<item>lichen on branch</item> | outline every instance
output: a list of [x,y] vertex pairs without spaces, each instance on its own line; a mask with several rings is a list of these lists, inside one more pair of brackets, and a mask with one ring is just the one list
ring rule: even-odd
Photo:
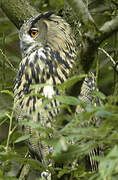
[[38,13],[34,7],[32,6],[31,5],[29,1],[27,0],[23,1],[25,0],[0,0],[0,6],[1,8],[8,17],[19,30],[24,21],[37,14],[38,14]]

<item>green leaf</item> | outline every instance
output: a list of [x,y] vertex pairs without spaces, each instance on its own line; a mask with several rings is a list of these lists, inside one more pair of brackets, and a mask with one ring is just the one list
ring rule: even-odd
[[37,160],[33,159],[26,158],[22,158],[16,157],[15,160],[19,162],[22,162],[24,164],[29,164],[33,169],[40,170],[41,172],[41,170],[46,168],[45,164],[44,164]]
[[25,135],[23,136],[22,136],[17,139],[16,140],[14,143],[18,143],[26,140],[30,138],[30,135]]
[[118,146],[116,144],[112,150],[111,150],[107,156],[107,157],[111,158],[115,157],[113,158],[118,158]]
[[61,170],[60,170],[58,174],[58,178],[61,178],[65,173],[67,175],[68,174],[74,169],[70,168],[71,169],[67,168],[69,169],[65,168]]
[[79,99],[75,97],[71,96],[54,96],[56,100],[57,100],[62,103],[69,105],[75,105],[73,106],[80,105],[84,105],[84,103]]
[[[6,114],[3,113],[2,115],[0,112],[0,120],[1,120],[6,117]],[[0,126],[6,121],[5,119],[4,121],[0,122]],[[6,111],[6,113],[7,113],[7,112]]]
[[69,88],[79,81],[88,76],[85,74],[82,75],[74,76],[70,78],[64,82],[60,84],[59,84],[56,86],[60,89],[64,88],[62,89]]
[[0,180],[1,180],[2,175],[3,177],[3,172],[0,168]]
[[106,118],[111,117],[112,117],[113,114],[112,113],[108,111],[103,108],[100,108],[95,114],[95,116],[100,117],[108,117]]
[[[18,180],[18,178],[12,177],[7,177],[3,178],[3,180]],[[2,180],[1,178],[0,180]]]
[[19,155],[14,152],[7,152],[3,151],[1,152],[0,153],[0,161],[5,161],[13,159],[17,157],[19,157],[17,156]]
[[41,83],[39,84],[31,85],[30,88],[31,89],[41,88],[47,86],[54,86],[51,84],[45,83]]
[[92,91],[91,94],[95,95],[100,99],[105,100],[106,98],[106,97],[102,92],[98,91]]

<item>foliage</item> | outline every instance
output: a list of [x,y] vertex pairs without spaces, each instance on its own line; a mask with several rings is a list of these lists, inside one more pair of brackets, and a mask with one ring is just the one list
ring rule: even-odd
[[[0,26],[1,30],[0,37],[0,100],[0,159],[1,166],[0,171],[0,180],[6,179],[7,180],[14,179],[14,180],[18,179],[17,176],[22,164],[29,164],[32,169],[39,170],[45,170],[49,169],[50,172],[55,175],[55,170],[57,173],[57,177],[62,178],[66,175],[71,174],[71,179],[94,179],[99,180],[106,179],[118,179],[118,122],[117,124],[118,117],[117,113],[118,111],[118,107],[114,102],[117,97],[113,95],[113,87],[115,83],[114,77],[117,76],[112,67],[112,62],[110,61],[110,57],[116,62],[118,58],[118,47],[117,34],[116,34],[102,44],[96,57],[96,62],[93,66],[92,71],[96,72],[96,77],[97,85],[100,91],[95,90],[92,95],[95,100],[97,96],[100,100],[100,106],[89,105],[84,103],[75,97],[67,96],[55,96],[55,98],[63,104],[59,107],[61,108],[66,107],[70,113],[65,117],[58,117],[56,122],[52,123],[52,128],[43,128],[40,124],[36,124],[26,120],[22,121],[22,125],[28,125],[34,128],[42,134],[40,137],[46,144],[53,147],[54,151],[47,156],[47,159],[51,158],[54,163],[60,164],[64,164],[64,168],[49,168],[37,161],[29,158],[27,155],[27,148],[24,142],[28,139],[30,135],[21,135],[17,129],[18,123],[14,120],[13,107],[13,98],[12,94],[14,78],[16,73],[16,67],[18,67],[20,56],[18,45],[18,34],[16,29],[4,14],[0,10]],[[93,16],[99,26],[107,20],[112,19],[117,13],[117,2],[114,0],[106,0],[102,1],[98,0],[84,0]],[[104,151],[104,157],[102,153],[99,157],[94,157],[99,163],[99,168],[98,172],[94,172],[86,171],[85,165],[83,161],[83,157],[89,154],[92,150],[100,145]],[[61,10],[63,6],[63,0],[58,0],[58,4],[55,5],[55,1],[47,0],[31,0],[32,3],[43,11],[52,10]],[[97,127],[92,126],[86,127],[82,126],[80,129],[79,125],[82,120],[83,124],[87,119],[94,118],[101,119],[101,123]],[[80,78],[75,76],[63,84],[57,86],[61,90],[65,89],[69,87]],[[76,106],[78,105],[83,107],[85,111],[78,114],[74,114],[69,105]],[[75,159],[80,159],[80,165],[70,166]],[[82,26],[78,33],[80,38]],[[44,105],[49,103],[46,98]],[[48,134],[53,134],[50,140]],[[47,136],[44,138],[43,133]],[[65,126],[61,126],[66,122]],[[81,37],[79,41],[82,41]],[[102,48],[105,51],[101,51]],[[71,143],[73,139],[74,143]]]

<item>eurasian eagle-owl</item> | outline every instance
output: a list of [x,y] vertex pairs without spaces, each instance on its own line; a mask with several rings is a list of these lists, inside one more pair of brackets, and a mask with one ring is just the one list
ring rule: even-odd
[[[76,54],[76,45],[74,37],[69,24],[64,21],[61,17],[57,16],[50,12],[48,13],[44,13],[30,19],[22,25],[19,35],[20,39],[20,45],[22,56],[22,60],[20,63],[18,71],[16,78],[14,89],[14,105],[16,116],[19,122],[23,119],[28,118],[33,122],[39,123],[45,127],[50,127],[52,119],[60,112],[60,108],[53,108],[58,107],[59,103],[54,97],[56,95],[61,95],[56,85],[64,82],[68,77],[69,72],[73,65]],[[28,145],[32,155],[40,161],[45,162],[45,157],[47,152],[51,150],[49,146],[47,151],[47,148],[42,141],[35,141],[41,135],[32,127],[27,125],[23,127],[23,132],[26,134],[31,134],[31,135],[28,141]],[[80,97],[85,102],[90,103],[91,99],[88,95],[90,88],[87,78],[83,84],[81,92]],[[41,94],[48,99],[52,99],[49,103],[47,107],[41,109],[44,99],[35,94]],[[46,83],[46,86],[37,86],[39,84],[43,84]],[[31,85],[37,85],[33,88],[31,88]],[[48,108],[52,108],[52,110],[47,110]]]

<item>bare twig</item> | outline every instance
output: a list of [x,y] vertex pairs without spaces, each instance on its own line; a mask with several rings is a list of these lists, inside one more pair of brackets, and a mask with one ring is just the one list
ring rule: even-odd
[[97,48],[100,50],[105,54],[106,54],[106,55],[110,60],[115,67],[116,63],[112,57],[102,48]]

